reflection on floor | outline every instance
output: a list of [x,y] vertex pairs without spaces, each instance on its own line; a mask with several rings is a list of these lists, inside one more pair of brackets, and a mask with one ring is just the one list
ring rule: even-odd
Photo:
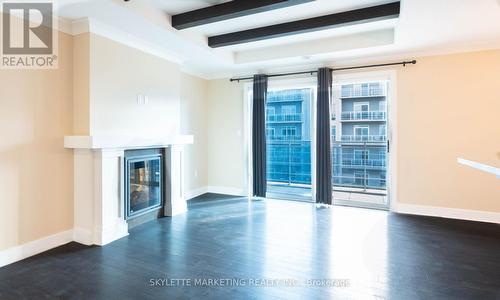
[[[172,218],[162,218],[131,229],[130,235],[104,247],[89,247],[72,243],[0,269],[0,299],[266,299],[497,299],[500,295],[500,229],[498,225],[424,217],[397,215],[382,211],[343,207],[319,208],[314,204],[294,201],[256,200],[211,194],[189,201],[189,212]],[[244,286],[216,286],[216,279],[245,280],[248,284]],[[212,279],[211,287],[194,285],[196,279]],[[191,279],[192,286],[182,286],[181,279]],[[293,287],[283,285],[283,280],[274,285],[277,279],[287,280]],[[347,286],[328,286],[336,282]]]
[[299,201],[312,201],[312,195],[311,188],[302,186],[292,185],[283,185],[267,184],[267,198],[274,199],[296,200]]
[[356,188],[342,187],[338,187],[334,186],[333,196],[334,202],[337,204],[352,206],[361,206],[381,208],[388,208],[387,192],[384,190],[377,190],[367,189],[367,190]]

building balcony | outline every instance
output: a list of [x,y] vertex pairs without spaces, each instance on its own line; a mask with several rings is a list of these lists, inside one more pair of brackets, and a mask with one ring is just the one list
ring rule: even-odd
[[341,120],[344,121],[385,121],[386,119],[386,112],[382,111],[375,111],[357,112],[351,111],[349,112],[342,112],[341,116]]
[[379,83],[370,83],[368,84],[358,84],[346,85],[342,86],[341,94],[341,98],[345,99],[348,98],[355,98],[378,97],[382,97],[386,96],[386,91],[385,86]]
[[297,122],[302,122],[302,115],[300,114],[294,114],[280,115],[277,114],[273,115],[267,115],[266,120],[267,122],[274,123],[278,123]]
[[299,143],[307,143],[303,141],[302,140],[302,136],[294,136],[290,135],[286,136],[282,135],[275,135],[273,136],[267,136],[266,141],[267,145],[273,144],[280,145],[292,143],[296,144]]
[[381,178],[367,176],[361,177],[349,176],[341,175],[337,175],[333,174],[333,183],[334,187],[347,187],[365,189],[383,190],[386,189],[386,185],[387,183],[385,179]]
[[304,101],[304,96],[301,94],[289,94],[291,95],[287,95],[269,96],[268,94],[267,102],[275,103],[278,102],[300,102]]
[[382,170],[386,170],[386,160],[384,159],[342,159],[340,164],[335,164],[334,166],[336,167],[354,169],[361,169]]
[[379,142],[377,143],[386,142],[387,140],[387,136],[385,135],[342,135],[341,139],[343,143],[344,142],[357,142],[355,143],[362,142],[360,143],[367,142]]
[[267,144],[267,181],[276,184],[299,185],[311,185],[311,141],[296,140],[296,141],[291,140],[277,141],[268,139]]

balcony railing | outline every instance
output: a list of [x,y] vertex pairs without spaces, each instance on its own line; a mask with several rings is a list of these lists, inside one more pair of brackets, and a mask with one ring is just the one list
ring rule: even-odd
[[363,189],[386,189],[386,184],[385,180],[387,172],[387,149],[385,144],[378,144],[365,142],[361,144],[348,144],[341,142],[336,142],[332,144],[333,180],[333,184],[338,186],[349,187],[353,187]]
[[386,169],[386,160],[366,159],[342,159],[341,164],[336,164],[333,166],[344,168],[359,169],[363,169],[384,170]]
[[341,140],[344,142],[386,142],[387,140],[387,136],[383,135],[342,135]]
[[267,136],[267,145],[271,144],[269,143],[280,142],[299,142],[303,139],[302,138],[301,136],[289,135],[275,135],[273,136]]
[[342,112],[341,117],[341,119],[346,121],[351,120],[360,120],[364,121],[365,120],[382,121],[386,120],[386,112],[380,111],[375,111],[357,112],[351,111],[349,112]]
[[351,176],[337,176],[333,175],[333,186],[348,187],[368,189],[386,189],[386,180],[382,178],[373,177],[367,176],[363,178]]
[[[333,185],[365,189],[386,189],[386,179],[387,159],[385,145],[381,145],[365,143],[361,145],[348,145],[341,143],[335,143],[332,145],[333,181]],[[268,182],[292,185],[311,185],[311,145],[310,141],[302,141],[298,135],[296,140],[285,140],[267,139],[267,178]]]
[[280,114],[276,114],[272,115],[267,115],[266,120],[269,122],[301,122],[302,120],[302,114],[288,114],[284,115]]
[[311,145],[310,141],[278,141],[267,139],[267,182],[283,183],[291,185],[296,184],[302,184],[311,185]]
[[268,94],[267,101],[270,102],[299,102],[304,101],[305,96],[301,93],[294,92],[292,93],[284,93],[272,94]]
[[374,97],[385,96],[386,94],[385,86],[379,83],[371,83],[369,84],[358,84],[346,85],[342,86],[341,95],[342,98],[348,98],[369,97]]

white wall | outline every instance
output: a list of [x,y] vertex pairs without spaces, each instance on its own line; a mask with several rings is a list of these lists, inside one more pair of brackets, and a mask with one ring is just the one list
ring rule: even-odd
[[182,73],[181,78],[181,134],[194,135],[194,145],[186,145],[185,154],[185,189],[189,196],[193,196],[204,191],[208,184],[208,130],[207,126],[208,122],[208,104],[207,106],[208,81],[197,77]]
[[244,138],[244,129],[243,110],[244,106],[243,95],[243,84],[233,83],[226,79],[222,80],[213,80],[209,82],[208,91],[208,178],[209,186],[216,187],[223,187],[242,193],[246,188],[246,183],[244,155],[245,151]]

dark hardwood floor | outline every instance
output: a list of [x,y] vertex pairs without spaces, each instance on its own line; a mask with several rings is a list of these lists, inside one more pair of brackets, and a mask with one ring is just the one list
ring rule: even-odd
[[[74,242],[0,269],[0,299],[304,299],[500,299],[500,225],[433,218],[397,215],[381,211],[340,207],[316,208],[314,204],[274,200],[254,200],[216,195],[205,195],[189,202],[189,212],[184,215],[156,220],[133,228],[129,236],[104,247],[87,247]],[[241,283],[246,282],[247,286],[151,286],[151,280],[166,278],[194,280],[198,278],[231,279]],[[329,287],[306,284],[308,279],[348,279],[349,287]],[[296,279],[298,285],[293,287],[277,286],[262,287],[263,279]]]

